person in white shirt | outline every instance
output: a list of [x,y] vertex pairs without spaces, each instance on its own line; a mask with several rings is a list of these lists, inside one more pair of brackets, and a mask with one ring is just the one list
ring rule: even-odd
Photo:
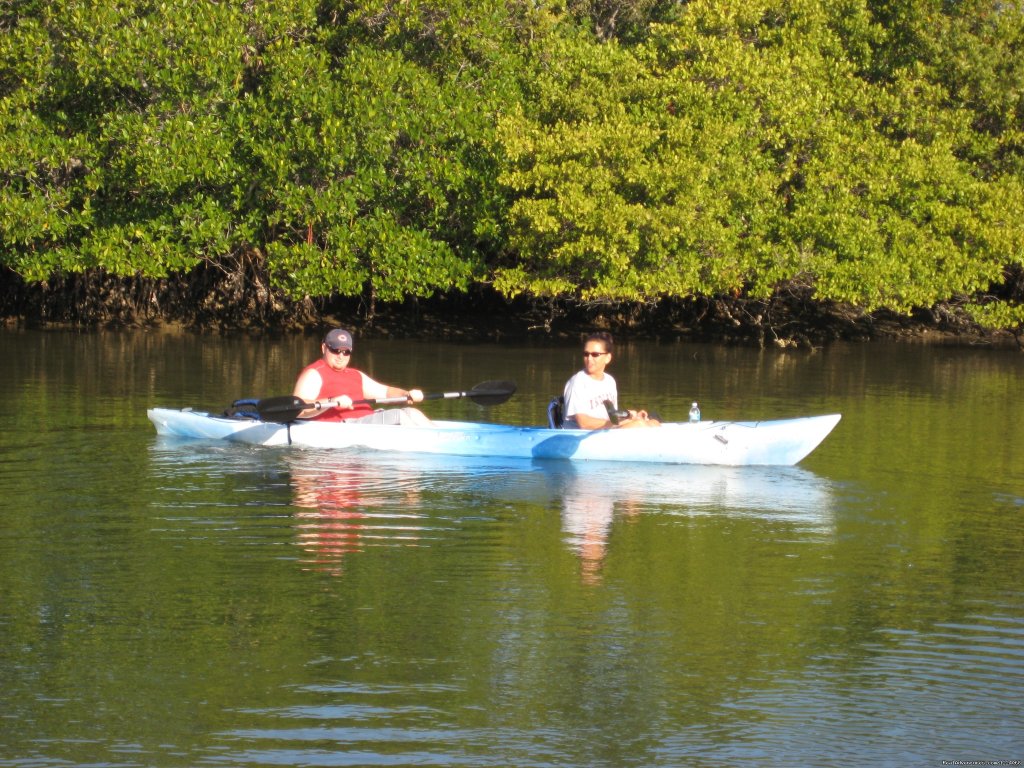
[[569,429],[593,429],[645,427],[660,426],[660,422],[649,417],[646,411],[628,411],[626,417],[618,419],[618,424],[613,424],[604,401],[610,401],[614,410],[618,410],[617,387],[614,378],[605,371],[612,359],[613,340],[611,334],[604,332],[594,332],[585,337],[583,355],[583,369],[573,375],[566,384],[563,395],[564,403],[564,416],[563,427]]

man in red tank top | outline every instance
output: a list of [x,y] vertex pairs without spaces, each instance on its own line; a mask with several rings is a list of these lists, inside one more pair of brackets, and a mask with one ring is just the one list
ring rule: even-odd
[[399,397],[406,397],[410,403],[423,401],[423,392],[418,389],[407,390],[379,383],[357,369],[349,367],[353,346],[353,338],[349,331],[338,328],[327,333],[321,345],[322,357],[304,368],[299,375],[292,394],[309,403],[334,399],[335,407],[319,409],[310,408],[300,414],[300,418],[327,421],[341,421],[401,425],[423,425],[431,423],[424,414],[415,408],[382,409],[374,410],[370,404],[357,401]]

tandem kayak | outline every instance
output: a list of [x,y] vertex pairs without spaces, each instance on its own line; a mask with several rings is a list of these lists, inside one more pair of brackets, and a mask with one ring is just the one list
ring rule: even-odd
[[795,465],[816,448],[841,420],[838,414],[765,421],[703,421],[695,423],[667,423],[657,428],[595,430],[595,431],[434,420],[430,426],[401,426],[359,423],[304,421],[285,423],[211,414],[190,409],[151,408],[147,412],[159,435],[191,439],[210,439],[265,446],[294,446],[306,448],[367,450],[456,456],[615,461],[741,466],[746,465]]

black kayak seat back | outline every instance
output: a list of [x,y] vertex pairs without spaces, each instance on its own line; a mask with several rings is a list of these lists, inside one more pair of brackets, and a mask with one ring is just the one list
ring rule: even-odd
[[560,395],[552,398],[548,405],[547,411],[549,428],[556,429],[562,429],[564,420],[564,397]]

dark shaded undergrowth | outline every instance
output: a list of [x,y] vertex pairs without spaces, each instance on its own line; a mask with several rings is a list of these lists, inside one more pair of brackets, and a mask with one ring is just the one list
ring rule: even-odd
[[575,338],[591,329],[607,329],[620,336],[638,339],[676,339],[782,347],[814,347],[841,340],[899,339],[931,342],[1024,347],[1020,334],[982,329],[951,303],[901,316],[887,311],[867,313],[848,306],[814,301],[808,290],[787,290],[767,300],[728,296],[669,299],[644,303],[585,302],[538,297],[507,299],[486,285],[475,285],[467,292],[455,292],[396,303],[374,302],[370,296],[309,298],[296,302],[271,287],[260,273],[225,272],[210,265],[185,276],[165,279],[119,278],[90,272],[67,275],[42,283],[26,283],[10,270],[0,271],[0,319],[9,326],[107,328],[171,326],[204,333],[257,332],[271,334],[290,332],[318,333],[327,326],[342,325],[356,328],[365,337],[426,338],[454,341],[486,341]]

